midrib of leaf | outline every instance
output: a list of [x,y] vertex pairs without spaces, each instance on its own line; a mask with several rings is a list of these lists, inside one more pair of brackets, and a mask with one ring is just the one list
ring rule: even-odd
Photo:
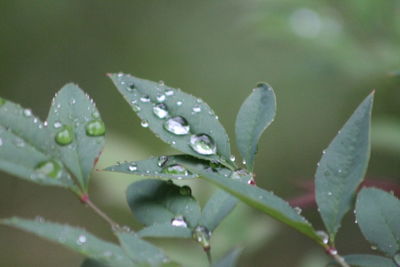
[[392,229],[392,228],[388,222],[387,218],[383,212],[382,211],[384,207],[382,208],[379,202],[378,203],[379,207],[380,205],[379,212],[380,214],[383,219],[383,220],[385,224],[389,230],[389,231],[392,236],[393,240],[395,240],[395,243],[399,244],[398,245],[399,248],[400,246],[400,240],[397,239],[395,234]]

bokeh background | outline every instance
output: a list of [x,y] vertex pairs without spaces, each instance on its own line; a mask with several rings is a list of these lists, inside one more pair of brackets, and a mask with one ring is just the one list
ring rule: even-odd
[[[272,85],[277,95],[278,111],[276,119],[261,140],[256,164],[257,184],[289,200],[307,193],[301,186],[312,180],[321,153],[355,108],[372,89],[377,89],[373,118],[372,154],[367,179],[399,184],[400,171],[400,0],[355,0],[343,1],[317,0],[223,0],[219,1],[167,0],[127,1],[81,0],[1,0],[0,8],[0,95],[30,108],[44,120],[52,97],[66,82],[76,82],[95,99],[107,126],[107,144],[97,167],[101,169],[120,160],[140,160],[152,155],[171,154],[175,152],[140,125],[140,121],[104,74],[121,71],[152,80],[160,80],[204,99],[215,110],[234,142],[234,120],[241,103],[258,81],[265,81]],[[218,258],[234,245],[245,247],[239,266],[315,267],[324,266],[331,260],[316,245],[300,234],[256,211],[241,204],[213,234],[213,256]],[[115,241],[106,224],[84,206],[71,194],[60,189],[43,187],[25,182],[0,172],[0,218],[16,215],[31,218],[39,215],[51,220],[81,226],[105,239]],[[0,266],[78,266],[83,259],[80,255],[26,233],[0,226]],[[125,187],[140,177],[94,171],[91,186],[91,194],[94,201],[120,223],[139,229],[125,202]],[[174,258],[189,266],[206,266],[206,257],[194,243],[178,240],[154,240]],[[350,213],[345,219],[337,240],[340,253],[374,252],[366,245]],[[202,183],[193,182],[195,196],[203,203],[213,188]],[[323,228],[314,206],[303,208],[303,214],[311,220],[317,229]]]

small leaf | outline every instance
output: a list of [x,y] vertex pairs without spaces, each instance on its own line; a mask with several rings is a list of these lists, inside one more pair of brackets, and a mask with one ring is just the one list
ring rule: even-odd
[[12,218],[0,220],[0,224],[11,226],[34,234],[45,239],[58,243],[94,260],[113,266],[134,266],[128,257],[124,253],[120,247],[112,243],[107,242],[100,239],[82,229],[66,225],[62,225],[57,223],[47,222],[40,220],[28,220],[14,217]]
[[200,208],[196,200],[191,196],[189,186],[183,186],[181,187],[170,182],[152,179],[136,181],[128,187],[127,194],[127,200],[130,208],[137,219],[146,226],[157,224],[169,223],[174,226],[179,227],[187,227],[191,228],[197,225],[200,215]]
[[67,167],[76,177],[81,185],[82,189],[87,190],[90,174],[94,165],[102,150],[104,143],[105,126],[93,101],[77,86],[73,84],[67,84],[57,93],[53,101],[48,117],[49,129],[51,133],[51,139],[56,145],[56,149],[57,153]]
[[166,156],[154,157],[144,160],[132,162],[126,162],[111,166],[106,168],[105,170],[115,172],[125,173],[135,175],[145,176],[152,177],[168,179],[190,179],[195,178],[198,176],[189,172],[177,163],[177,159],[190,157],[186,155],[177,155],[175,156]]
[[237,265],[237,262],[240,255],[242,251],[242,248],[236,248],[231,250],[219,260],[218,261],[218,262],[212,264],[211,267],[233,267]]
[[353,254],[355,255],[350,255],[344,256],[345,261],[349,264],[353,266],[362,267],[396,267],[397,265],[389,258],[384,257],[375,255],[361,254]]
[[115,232],[118,238],[122,247],[127,255],[135,262],[140,263],[145,263],[151,266],[159,266],[163,263],[170,261],[166,255],[158,248],[151,244],[141,239],[134,233],[120,232]]
[[230,160],[230,148],[229,139],[225,130],[209,106],[201,100],[196,98],[177,89],[172,88],[161,83],[157,83],[120,73],[121,74],[111,74],[110,76],[119,91],[124,97],[143,122],[142,125],[149,128],[161,139],[176,149],[192,156],[208,160],[218,160],[230,166],[235,166]]
[[257,151],[257,145],[260,138],[265,129],[271,124],[274,119],[276,112],[276,98],[272,88],[268,84],[260,83],[246,99],[242,105],[237,115],[235,127],[236,143],[240,153],[246,163],[248,170],[252,171],[254,167],[254,158]]
[[202,211],[201,217],[199,223],[199,225],[205,226],[211,233],[234,208],[238,202],[238,199],[234,197],[226,192],[222,190],[217,190],[211,197],[207,202],[205,206]]
[[192,238],[192,230],[188,228],[184,227],[180,227],[172,226],[170,222],[162,224],[154,224],[150,226],[144,228],[137,233],[140,237],[153,238],[161,237],[164,238],[183,238],[187,239]]
[[76,189],[70,176],[64,169],[61,163],[50,154],[52,147],[48,130],[40,120],[33,115],[31,111],[9,101],[5,101],[0,107],[0,169],[29,181],[44,185],[51,185],[65,187],[75,190]]
[[371,188],[364,188],[359,192],[356,204],[356,215],[357,221],[362,232],[365,237],[372,245],[377,247],[383,252],[392,257],[396,254],[400,252],[400,200],[391,194],[379,189]]
[[192,165],[188,163],[182,163],[186,168],[198,174],[200,178],[214,184],[220,188],[236,197],[248,205],[259,210],[284,223],[294,228],[300,232],[315,240],[321,244],[323,244],[322,240],[315,231],[310,223],[303,217],[285,201],[272,193],[252,185],[245,183],[248,179],[243,179],[247,176],[242,177],[242,179],[228,178],[224,176],[204,168],[198,165]]
[[316,201],[318,205],[321,216],[330,236],[332,244],[339,228],[343,217],[349,210],[352,206],[353,198],[357,188],[364,178],[368,164],[370,153],[370,126],[371,112],[373,100],[373,94],[370,94],[359,106],[334,139],[323,154],[318,166],[315,177],[316,195]]

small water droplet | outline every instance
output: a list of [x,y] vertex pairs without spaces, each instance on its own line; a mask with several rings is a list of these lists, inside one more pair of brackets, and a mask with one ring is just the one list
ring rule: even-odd
[[332,196],[332,192],[329,191],[327,194],[328,196]]
[[56,133],[55,138],[56,143],[62,146],[64,146],[72,143],[74,139],[74,135],[72,127],[68,126],[69,125],[65,125]]
[[230,159],[233,163],[236,159],[234,155],[231,155],[230,158]]
[[329,240],[329,235],[324,231],[316,231],[316,234],[320,237],[323,244],[328,244]]
[[165,104],[161,103],[156,105],[153,108],[153,112],[158,118],[163,119],[167,117],[169,115],[167,106]]
[[132,172],[137,170],[138,169],[136,164],[131,164],[128,166],[128,170]]
[[180,186],[179,191],[180,195],[185,196],[191,196],[192,192],[190,187],[186,185],[185,185],[181,187]]
[[242,162],[245,166],[247,162],[246,161],[246,160],[243,160]]
[[130,83],[132,84],[130,85],[126,88],[130,91],[134,90],[135,88],[135,84],[134,83]]
[[195,134],[197,135],[192,135],[190,138],[190,147],[196,152],[202,155],[212,155],[216,153],[216,146],[214,141],[211,137],[206,134]]
[[203,249],[208,250],[210,247],[211,232],[205,227],[203,226],[195,226],[197,227],[193,230],[192,235],[193,239],[200,243],[203,248]]
[[23,112],[24,116],[28,117],[32,116],[32,111],[29,109],[24,109]]
[[141,120],[141,126],[145,128],[146,128],[150,125],[149,124],[147,120],[143,120],[142,122]]
[[184,176],[188,176],[190,173],[185,168],[178,164],[173,164],[168,166],[167,166],[162,169],[162,173],[166,174],[177,175]]
[[41,174],[48,177],[54,178],[56,179],[61,177],[62,169],[62,168],[61,164],[54,160],[50,160],[41,162],[36,166],[35,171],[36,173]]
[[176,105],[177,103],[177,106],[180,106],[184,103],[181,101],[177,101]]
[[157,165],[160,167],[164,166],[168,160],[168,157],[166,156],[160,156],[158,159]]
[[87,237],[84,235],[79,235],[77,242],[78,245],[82,245],[86,243],[87,241]]
[[301,214],[302,210],[300,207],[294,207],[294,210],[297,212],[295,213]]
[[169,89],[165,91],[165,95],[167,96],[171,96],[174,95],[174,91],[171,89]]
[[201,112],[201,107],[199,106],[194,106],[192,109],[193,112],[196,113]]
[[164,86],[165,84],[166,83],[162,80],[160,80],[159,83],[160,86]]
[[187,227],[187,223],[182,215],[178,215],[174,217],[171,221],[171,225],[177,227],[182,227],[186,228]]
[[377,246],[373,245],[371,245],[371,249],[373,250],[377,250]]
[[106,130],[105,125],[103,121],[98,119],[94,119],[96,120],[89,121],[86,125],[85,130],[86,128],[86,134],[89,136],[102,136],[105,134]]
[[190,129],[190,127],[186,119],[180,116],[176,116],[176,117],[169,118],[164,124],[164,128],[168,131],[176,135],[185,135],[189,133]]
[[35,217],[35,221],[36,221],[40,223],[44,223],[45,221],[45,219],[41,216],[37,216]]
[[58,121],[57,121],[53,124],[54,128],[57,128],[55,129],[62,127],[62,123]]
[[0,137],[0,146],[4,145],[3,144],[3,141]]
[[20,148],[24,147],[25,145],[25,144],[24,140],[18,137],[14,140],[15,147],[16,146]]
[[143,96],[140,98],[140,100],[141,102],[146,103],[150,102],[150,97],[147,95]]
[[158,102],[164,102],[166,98],[167,97],[163,94],[160,94],[156,96],[156,98]]

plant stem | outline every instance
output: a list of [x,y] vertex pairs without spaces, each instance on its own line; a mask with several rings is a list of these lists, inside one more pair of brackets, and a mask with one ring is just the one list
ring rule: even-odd
[[349,267],[351,266],[347,264],[343,257],[338,254],[336,248],[334,247],[325,247],[327,254],[328,254],[342,267]]
[[212,263],[212,258],[211,254],[210,249],[206,249],[208,250],[205,250],[209,264],[211,265]]
[[104,212],[93,203],[90,199],[88,195],[85,195],[81,197],[81,201],[87,205],[89,207],[102,218],[108,223],[109,223],[113,230],[114,229],[118,229],[119,227],[119,225],[115,222]]

